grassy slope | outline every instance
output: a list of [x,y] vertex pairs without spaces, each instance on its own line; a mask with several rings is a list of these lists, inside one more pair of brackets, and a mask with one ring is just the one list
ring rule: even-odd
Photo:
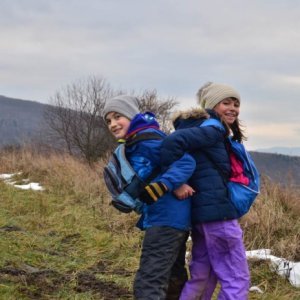
[[[101,163],[93,170],[69,157],[53,155],[45,157],[26,151],[17,154],[7,153],[1,156],[0,173],[23,171],[22,177],[37,181],[47,188],[45,192],[19,190],[2,182],[0,186],[0,299],[131,299],[131,285],[138,262],[142,234],[133,227],[137,217],[119,214],[108,205],[109,199],[101,180]],[[274,188],[265,190],[248,217],[242,220],[248,249],[263,247],[273,248],[277,255],[288,252],[288,258],[299,258],[300,251],[297,247],[299,236],[299,221],[297,217],[297,206],[285,192]],[[285,280],[269,270],[267,262],[257,262],[250,262],[253,285],[257,285],[266,292],[262,295],[251,293],[250,299],[300,299],[300,290],[294,288]],[[283,242],[288,242],[293,246],[285,248]],[[276,209],[273,216],[269,208]]]

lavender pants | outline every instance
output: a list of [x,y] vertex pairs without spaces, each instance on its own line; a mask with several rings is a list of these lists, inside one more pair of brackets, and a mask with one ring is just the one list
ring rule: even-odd
[[218,280],[221,286],[217,300],[246,300],[248,293],[250,281],[249,271],[243,243],[242,231],[237,220],[229,220],[227,221],[221,221],[205,223],[200,223],[193,226],[192,235],[193,246],[192,247],[192,258],[190,266],[190,271],[191,279],[187,281],[181,294],[180,300],[210,300],[217,284]]

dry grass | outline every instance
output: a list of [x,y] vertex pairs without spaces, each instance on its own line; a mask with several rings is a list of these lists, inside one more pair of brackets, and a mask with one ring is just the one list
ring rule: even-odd
[[130,215],[120,214],[116,214],[110,205],[110,198],[104,184],[102,176],[103,168],[105,163],[101,161],[95,164],[91,167],[86,163],[67,154],[48,153],[47,155],[36,152],[29,148],[11,152],[2,153],[0,160],[0,173],[14,173],[21,172],[21,176],[16,176],[16,179],[20,178],[30,178],[30,180],[38,182],[45,187],[47,193],[56,195],[60,197],[67,197],[69,201],[83,204],[96,211],[101,213],[102,217],[109,222],[107,223],[108,229],[112,232],[118,232],[123,231],[125,235],[134,227],[136,219]]
[[[51,154],[44,155],[28,149],[15,152],[8,152],[0,154],[0,173],[13,173],[22,172],[14,180],[29,178],[31,182],[37,181],[47,190],[43,192],[23,191],[0,182],[0,253],[2,253],[0,260],[0,299],[20,299],[106,299],[105,293],[112,293],[112,288],[116,295],[126,295],[131,288],[132,277],[138,265],[141,237],[141,233],[134,228],[138,216],[118,213],[110,205],[110,200],[102,179],[103,163],[99,162],[91,168],[83,162],[65,154]],[[29,265],[43,271],[34,275],[22,269]],[[57,279],[61,277],[61,284],[56,284]],[[9,246],[10,252],[5,251]],[[115,296],[115,299],[124,299]],[[39,282],[44,280],[47,284]],[[10,273],[12,268],[14,274]]]
[[[79,202],[91,207],[96,211],[100,211],[103,218],[108,221],[107,226],[111,232],[118,232],[122,231],[125,235],[132,231],[136,220],[130,215],[116,214],[109,204],[110,200],[102,179],[102,173],[104,162],[97,162],[92,168],[85,163],[66,154],[51,154],[43,155],[29,149],[24,149],[19,151],[3,153],[0,158],[0,172],[22,172],[22,177],[28,177],[33,181],[37,181],[47,188],[48,193],[60,196],[67,196],[71,202]],[[299,242],[300,234],[300,192],[293,187],[282,187],[269,181],[269,180],[263,177],[261,192],[250,211],[246,216],[241,219],[241,223],[245,233],[245,241],[247,249],[269,248],[273,250],[275,255],[282,256],[288,259],[296,260],[300,261],[300,246]]]
[[[113,280],[121,287],[130,291],[134,273],[137,267],[142,235],[135,227],[137,216],[133,214],[128,215],[119,213],[110,206],[110,200],[102,179],[103,162],[98,162],[92,168],[85,163],[68,155],[51,153],[41,154],[29,149],[24,149],[16,152],[8,152],[0,154],[0,173],[10,173],[23,172],[16,179],[28,178],[41,184],[47,190],[42,193],[20,191],[0,183],[1,187],[0,225],[12,224],[20,226],[26,231],[18,233],[5,234],[0,243],[4,248],[14,240],[14,251],[1,258],[0,267],[8,263],[16,265],[31,262],[33,266],[51,268],[67,278],[71,277],[70,283],[52,293],[51,299],[69,299],[67,295],[75,299],[79,293],[73,291],[76,273],[95,274],[103,281]],[[262,248],[272,249],[272,254],[294,261],[300,261],[300,221],[299,216],[300,210],[299,191],[292,187],[281,187],[263,179],[261,193],[250,211],[241,221],[244,231],[247,250]],[[292,288],[289,283],[270,271],[265,263],[251,263],[251,271],[254,282],[265,286],[266,293],[261,296],[251,295],[251,299],[284,299],[282,295],[289,295],[287,299],[299,299],[299,292]],[[78,299],[97,299],[98,291],[88,290],[86,296]],[[39,255],[40,249],[47,249],[59,254],[57,256]],[[12,280],[5,288],[10,295],[16,288]],[[123,276],[118,275],[118,270],[129,271],[129,275]],[[104,268],[101,264],[107,264],[105,273],[96,270]],[[1,280],[0,282],[0,300],[1,298]],[[34,290],[38,285],[31,285]],[[17,297],[12,299],[24,299]]]
[[246,246],[248,250],[254,249],[265,248],[271,249],[273,254],[288,259],[296,261],[300,261],[300,221],[299,217],[300,209],[300,197],[299,190],[289,187],[283,187],[264,179],[262,183],[261,193],[248,214],[241,220],[242,225],[244,229]]

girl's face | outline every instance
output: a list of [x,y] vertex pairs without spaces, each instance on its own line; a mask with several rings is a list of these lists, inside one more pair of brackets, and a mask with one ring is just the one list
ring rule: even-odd
[[109,130],[117,140],[119,139],[123,139],[125,138],[129,128],[130,124],[130,120],[126,117],[116,112],[111,112],[106,115],[105,120]]
[[217,104],[213,109],[217,112],[221,119],[225,121],[226,123],[230,125],[233,124],[238,117],[240,110],[240,103],[237,99],[233,98],[226,98]]

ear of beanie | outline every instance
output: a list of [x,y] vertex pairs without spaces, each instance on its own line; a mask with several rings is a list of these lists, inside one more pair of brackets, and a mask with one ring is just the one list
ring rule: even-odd
[[133,96],[124,95],[120,95],[113,98],[107,100],[103,109],[102,114],[102,115],[105,120],[106,115],[111,112],[116,112],[126,117],[130,120],[137,114],[140,113],[139,106],[139,102],[137,98]]
[[201,107],[207,109],[213,109],[218,103],[227,98],[235,98],[240,101],[241,101],[239,93],[233,88],[230,86],[223,84],[208,82],[200,88],[197,94],[198,98],[198,101]]

